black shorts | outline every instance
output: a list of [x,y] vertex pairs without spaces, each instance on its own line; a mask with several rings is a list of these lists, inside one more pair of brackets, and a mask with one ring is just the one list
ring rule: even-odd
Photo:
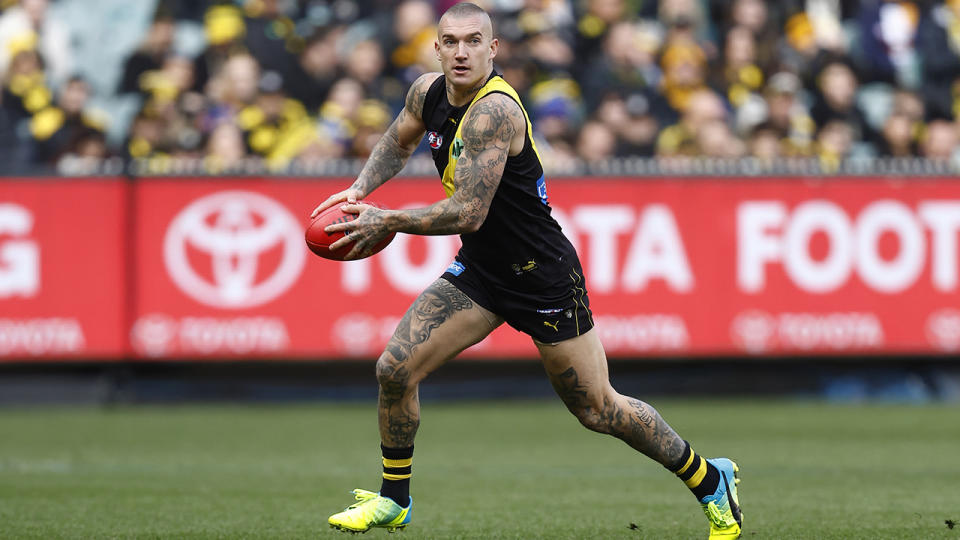
[[512,277],[496,277],[485,271],[482,266],[472,264],[458,255],[442,276],[480,306],[503,318],[510,326],[542,343],[556,343],[581,335],[594,326],[581,266],[575,255],[565,261],[534,269],[517,269],[517,275]]

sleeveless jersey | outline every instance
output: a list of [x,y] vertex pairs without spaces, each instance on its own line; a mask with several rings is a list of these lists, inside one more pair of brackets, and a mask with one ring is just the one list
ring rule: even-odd
[[447,197],[456,192],[455,173],[457,161],[463,148],[461,120],[472,105],[490,93],[501,93],[513,99],[523,111],[526,127],[523,147],[519,154],[507,158],[502,177],[491,203],[486,219],[476,232],[461,234],[462,247],[457,257],[490,277],[515,279],[530,276],[522,281],[534,286],[536,269],[549,272],[564,256],[575,259],[576,253],[551,214],[542,164],[534,142],[531,122],[515,90],[494,71],[472,101],[467,105],[456,107],[450,104],[445,91],[445,77],[441,75],[430,87],[425,97],[422,118],[427,130],[427,139]]

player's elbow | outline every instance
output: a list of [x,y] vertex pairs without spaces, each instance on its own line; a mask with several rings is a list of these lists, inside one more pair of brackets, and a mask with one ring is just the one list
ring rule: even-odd
[[459,217],[461,233],[473,233],[479,230],[486,218],[488,208],[477,205],[467,205],[462,208]]
[[461,233],[467,234],[477,232],[480,228],[483,222],[482,220],[470,220],[461,223]]

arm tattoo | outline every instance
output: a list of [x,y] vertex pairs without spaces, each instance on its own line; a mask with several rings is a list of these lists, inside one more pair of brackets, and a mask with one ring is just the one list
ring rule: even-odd
[[414,82],[407,94],[404,107],[375,146],[353,186],[361,191],[366,195],[400,172],[415,148],[403,145],[400,140],[399,133],[399,126],[407,119],[407,115],[411,115],[416,118],[422,118],[423,105],[429,86],[430,74],[422,76]]
[[464,148],[457,162],[454,181],[457,189],[453,196],[428,207],[395,213],[390,229],[415,234],[454,234],[473,231],[480,227],[486,217],[490,204],[499,185],[509,153],[510,141],[525,127],[525,119],[518,105],[509,97],[499,94],[494,94],[479,101],[471,107],[463,121],[461,132]]
[[407,361],[417,348],[429,339],[433,331],[445,322],[457,312],[472,308],[474,303],[461,291],[445,280],[438,279],[420,295],[404,316],[387,346],[386,352],[377,363],[377,377],[380,384],[379,401],[379,414],[381,435],[388,446],[403,447],[412,445],[419,423],[419,407],[416,387],[409,383],[410,374],[407,368]]

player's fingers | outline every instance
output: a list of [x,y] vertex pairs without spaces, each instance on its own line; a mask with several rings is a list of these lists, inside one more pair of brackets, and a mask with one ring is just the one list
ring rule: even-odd
[[315,217],[324,210],[345,199],[343,193],[339,193],[330,196],[330,197],[317,206],[311,214],[311,218]]
[[328,234],[339,232],[344,232],[347,236],[356,226],[350,222],[341,222],[328,225],[323,230]]
[[357,214],[361,213],[364,209],[370,206],[361,203],[359,204],[345,204],[340,207],[343,212],[351,214]]
[[364,254],[367,250],[364,246],[366,245],[366,242],[357,242],[351,250],[345,257],[344,260],[353,260],[363,258]]
[[355,240],[349,236],[344,237],[337,240],[337,241],[330,245],[329,250],[332,251],[336,251],[346,246]]

